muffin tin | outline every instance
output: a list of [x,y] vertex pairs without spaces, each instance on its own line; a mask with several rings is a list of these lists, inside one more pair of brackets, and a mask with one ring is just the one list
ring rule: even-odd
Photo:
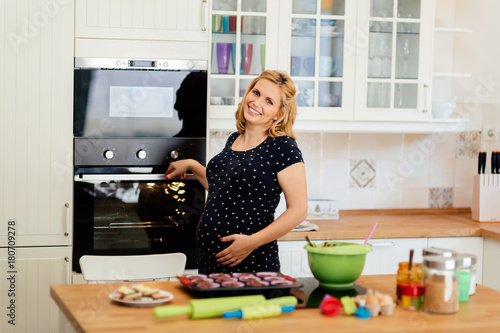
[[238,273],[233,273],[196,274],[179,276],[181,284],[191,291],[200,295],[209,297],[227,295],[259,294],[266,293],[271,295],[280,294],[286,295],[293,288],[300,288],[304,286],[294,278],[277,272],[268,272]]

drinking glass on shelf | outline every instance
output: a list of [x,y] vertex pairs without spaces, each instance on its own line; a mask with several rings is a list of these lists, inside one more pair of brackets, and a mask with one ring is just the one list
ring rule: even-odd
[[403,68],[404,77],[408,77],[408,62],[410,54],[410,43],[408,37],[402,37],[400,43],[399,42],[398,52],[399,56],[403,59],[404,63],[403,62],[404,70]]
[[390,47],[389,43],[386,37],[387,36],[381,36],[378,39],[377,55],[381,60],[381,73],[380,77],[390,77],[391,68],[391,64],[390,53],[391,55]]
[[377,90],[377,95],[378,103],[379,107],[386,108],[387,106],[387,84],[383,83],[378,83]]

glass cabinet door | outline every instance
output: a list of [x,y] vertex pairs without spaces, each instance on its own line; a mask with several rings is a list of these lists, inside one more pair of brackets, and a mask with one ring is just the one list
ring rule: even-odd
[[367,12],[367,24],[364,19],[365,26],[361,26],[361,32],[366,27],[367,35],[363,60],[366,64],[366,70],[361,78],[359,77],[365,86],[360,90],[365,92],[364,105],[360,106],[360,109],[377,117],[381,115],[380,111],[400,111],[399,116],[404,117],[405,112],[425,111],[427,89],[429,66],[430,61],[422,58],[430,54],[420,49],[426,45],[422,43],[425,30],[429,28],[428,17],[424,21],[423,14],[423,3],[427,0],[362,0],[361,4]]
[[253,77],[257,76],[265,69],[267,16],[268,6],[267,0],[212,0],[212,38],[210,88],[210,105],[224,105],[235,106],[241,100],[247,85]]
[[348,92],[353,89],[346,89],[346,85],[350,86],[354,81],[353,61],[348,64],[346,60],[346,56],[349,45],[354,45],[354,40],[348,36],[354,35],[355,21],[354,6],[352,1],[342,0],[291,0],[291,22],[290,65],[289,72],[298,88],[296,99],[298,107],[312,107],[315,112],[319,110],[324,113],[320,117],[327,117],[335,114],[337,119],[339,111],[345,112],[345,118],[349,117],[348,113],[342,110],[350,105],[352,96]]

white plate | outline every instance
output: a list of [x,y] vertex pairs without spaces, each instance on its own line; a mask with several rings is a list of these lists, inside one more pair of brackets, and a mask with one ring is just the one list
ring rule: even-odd
[[120,299],[115,297],[115,292],[111,293],[109,296],[111,300],[121,304],[137,307],[148,307],[157,306],[170,301],[174,298],[173,294],[167,291],[161,290],[159,290],[160,294],[169,296],[165,298],[147,301],[135,300],[126,300]]

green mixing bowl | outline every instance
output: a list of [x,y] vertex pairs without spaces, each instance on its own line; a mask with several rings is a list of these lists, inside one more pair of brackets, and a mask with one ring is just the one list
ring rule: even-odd
[[307,243],[304,248],[308,251],[309,266],[314,276],[322,287],[333,289],[349,289],[353,287],[353,283],[361,274],[365,264],[366,254],[372,251],[371,246],[361,244],[345,242],[326,242],[320,243],[313,247]]

